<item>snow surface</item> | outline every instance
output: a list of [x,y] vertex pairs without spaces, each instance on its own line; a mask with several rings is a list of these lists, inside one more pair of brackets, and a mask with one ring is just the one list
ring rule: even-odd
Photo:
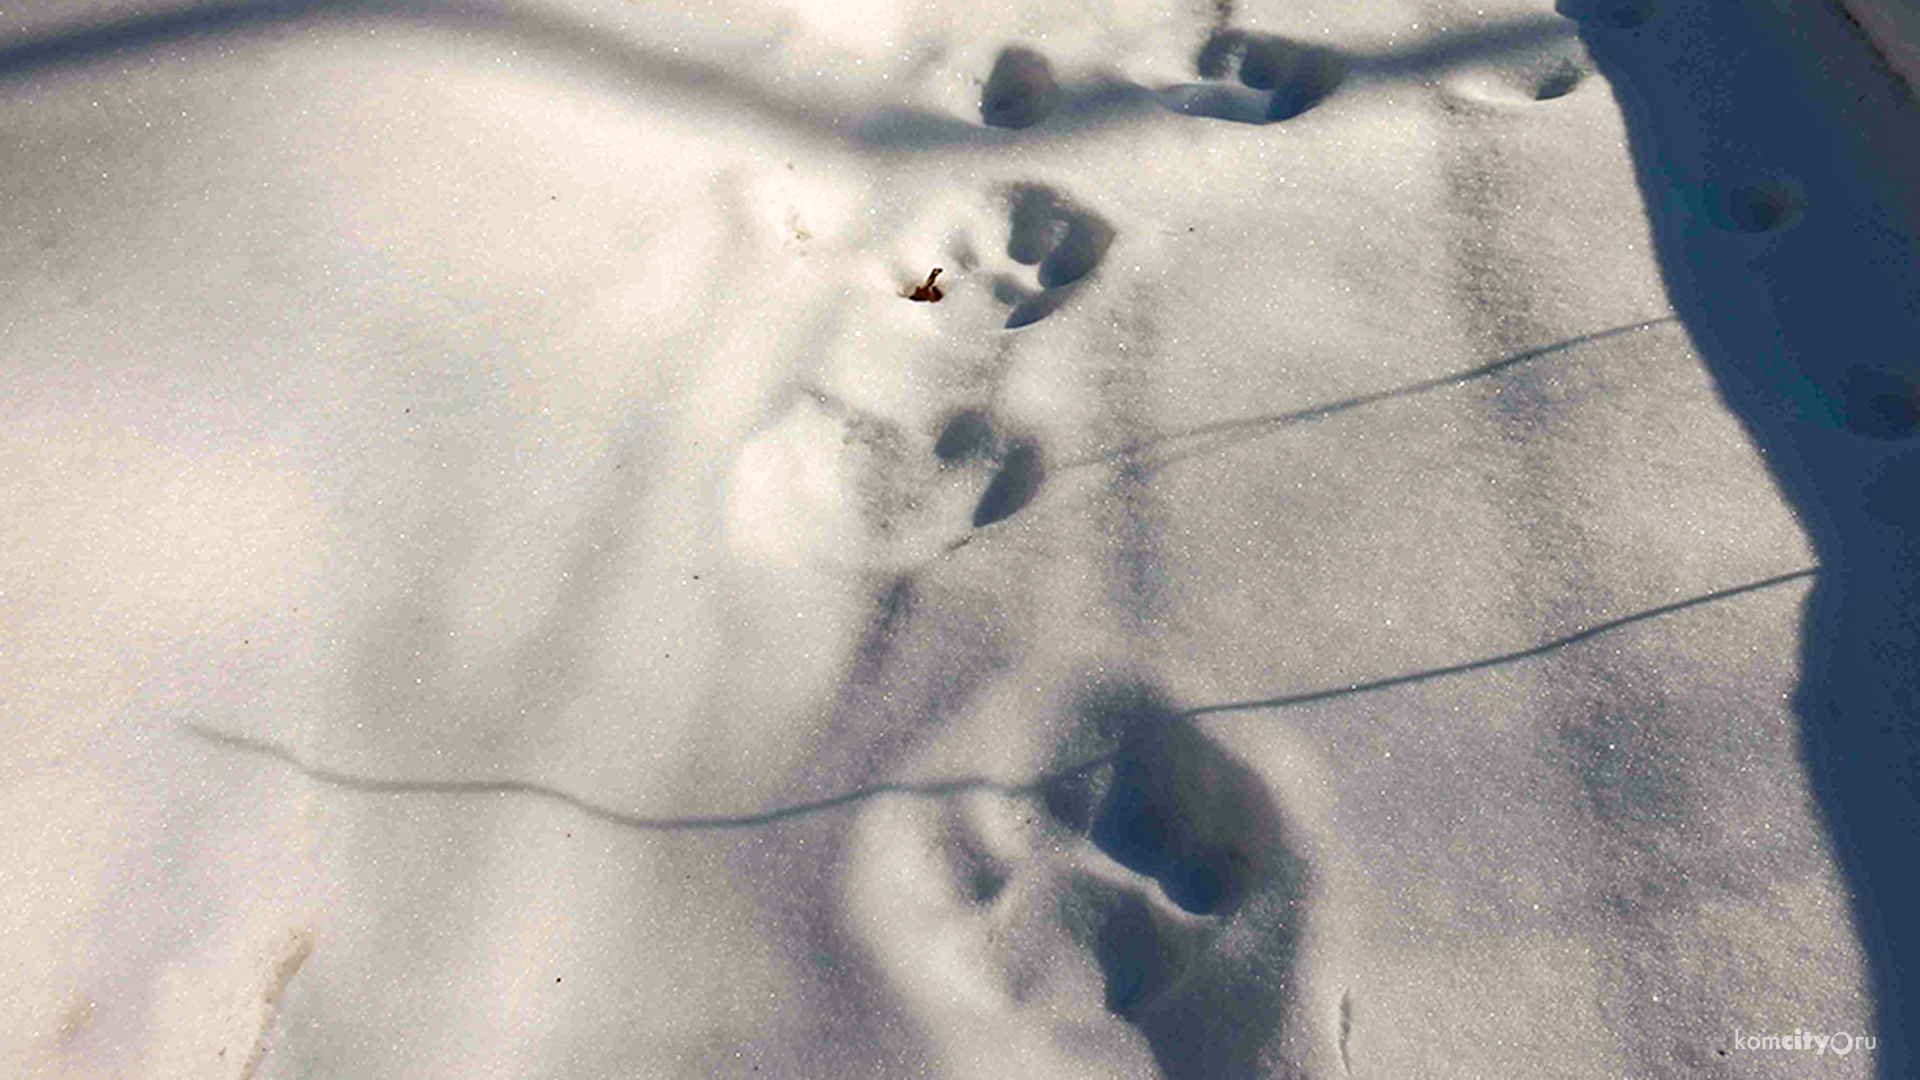
[[1902,76],[1910,86],[1920,82],[1920,6],[1906,0],[1844,0],[1848,16],[1855,21],[1868,36],[1884,61]]
[[[99,0],[0,15],[0,827],[0,1075],[22,1077],[1765,1077],[1905,1075],[1916,675],[1920,112],[1834,8],[1721,0],[1045,3],[1005,0],[169,3]],[[1741,1037],[1794,1031],[1879,1036],[1874,1051],[1752,1050]],[[937,265],[942,301],[904,298]]]

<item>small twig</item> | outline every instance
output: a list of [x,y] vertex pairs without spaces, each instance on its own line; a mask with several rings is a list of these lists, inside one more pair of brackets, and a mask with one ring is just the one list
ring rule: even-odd
[[942,268],[935,267],[930,273],[924,283],[916,287],[908,296],[909,300],[925,302],[939,302],[943,297],[944,293],[935,283],[935,279],[942,272]]

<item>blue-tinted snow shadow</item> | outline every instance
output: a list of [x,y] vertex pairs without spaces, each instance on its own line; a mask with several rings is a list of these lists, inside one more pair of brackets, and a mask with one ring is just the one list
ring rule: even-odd
[[1920,1005],[1915,983],[1920,933],[1911,915],[1920,905],[1913,855],[1920,828],[1914,787],[1920,695],[1920,276],[1920,111],[1900,81],[1866,61],[1868,46],[1837,7],[1675,0],[1640,5],[1640,19],[1609,18],[1605,3],[1561,0],[1622,108],[1660,264],[1673,303],[1728,404],[1746,426],[1818,552],[1821,569],[1803,616],[1802,672],[1796,703],[1812,786],[1851,892],[1874,983],[1879,1075],[1905,1078],[1914,1066],[1906,1030]]

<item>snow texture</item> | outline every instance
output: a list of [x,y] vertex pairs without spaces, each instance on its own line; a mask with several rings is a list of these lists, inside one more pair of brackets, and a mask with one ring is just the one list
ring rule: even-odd
[[[97,1078],[1704,1077],[1909,1076],[1916,1004],[1914,727],[1920,699],[1920,109],[1836,6],[1739,0],[1189,0],[721,0],[685,5],[607,0],[58,0],[0,14],[0,901],[0,1077]],[[1873,1049],[1754,1049],[1746,1039],[1801,1031],[1877,1038]],[[938,266],[939,301],[908,299]]]

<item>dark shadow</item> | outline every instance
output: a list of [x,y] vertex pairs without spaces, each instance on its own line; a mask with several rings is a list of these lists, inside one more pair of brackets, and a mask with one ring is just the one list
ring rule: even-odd
[[1043,55],[1029,48],[1016,46],[1006,48],[999,56],[985,84],[980,108],[983,122],[992,127],[1019,129],[1033,125],[1049,116],[1059,104],[1061,93],[1049,62]]
[[1015,297],[1016,301],[1008,313],[1004,328],[1011,330],[1033,325],[1057,311],[1072,297],[1076,290],[1071,286],[1020,294]]
[[[792,130],[858,151],[891,154],[936,147],[1000,145],[1008,135],[945,115],[890,108],[852,116],[778,91],[728,64],[694,58],[690,52],[656,48],[547,7],[514,4],[508,0],[231,0],[200,4],[186,11],[135,16],[116,22],[87,22],[0,46],[0,87],[47,71],[113,61],[128,54],[171,46],[235,46],[249,38],[297,27],[303,30],[343,29],[365,23],[415,24],[472,39],[497,38],[518,52],[542,57],[625,94],[692,95],[717,105],[745,110]],[[1096,94],[1080,111],[1083,125],[1102,126],[1115,109],[1107,94]],[[1140,112],[1141,108],[1119,108],[1120,113]]]
[[1229,84],[1183,84],[1164,88],[1157,92],[1156,98],[1164,109],[1180,115],[1221,120],[1258,126],[1267,123],[1272,95]]
[[1348,71],[1378,80],[1403,81],[1428,81],[1450,69],[1510,56],[1535,53],[1543,47],[1574,37],[1577,27],[1566,20],[1549,16],[1530,16],[1500,21],[1490,21],[1464,31],[1442,33],[1404,48],[1365,53],[1348,53],[1345,60]]
[[1202,78],[1221,81],[1237,74],[1238,86],[1201,84],[1169,87],[1159,92],[1162,105],[1176,113],[1254,124],[1274,123],[1298,116],[1331,95],[1345,78],[1346,60],[1336,51],[1278,36],[1217,28],[1196,54],[1195,69]]
[[[1155,695],[1135,687],[1118,692],[1110,690],[1096,698],[1105,711],[1102,720],[1120,719],[1126,726],[1118,758],[1107,774],[1104,794],[1085,831],[1094,844],[1120,864],[1158,881],[1165,895],[1186,912],[1199,915],[1230,914],[1253,889],[1271,877],[1277,856],[1267,848],[1282,842],[1277,812],[1258,777],[1223,753]],[[1062,780],[1056,779],[1049,790],[1059,790]]]
[[1062,197],[1051,188],[1037,184],[1014,185],[1007,193],[1009,209],[1009,236],[1006,255],[1015,262],[1027,265],[1038,265],[1057,246],[1065,235],[1068,210]]
[[1146,899],[1137,893],[1124,893],[1111,900],[1111,909],[1104,912],[1094,936],[1094,955],[1101,968],[1104,982],[1104,1004],[1109,1011],[1124,1016],[1173,980],[1178,974],[1162,932]]
[[1920,842],[1920,561],[1920,393],[1920,114],[1908,88],[1875,62],[1870,47],[1835,5],[1661,0],[1658,7],[1563,0],[1560,9],[1582,19],[1580,37],[1619,101],[1664,281],[1726,404],[1743,422],[1815,548],[1821,569],[1803,615],[1801,673],[1795,703],[1812,791],[1832,838],[1870,968],[1880,1076],[1913,1076],[1912,1029],[1919,1018],[1920,880],[1913,855]]
[[1017,441],[1010,447],[1000,468],[981,497],[972,518],[973,527],[980,528],[1008,518],[1029,504],[1037,492],[1044,477],[1044,471],[1038,446],[1030,442]]
[[1048,289],[1059,289],[1076,283],[1097,268],[1117,234],[1112,226],[1098,216],[1082,210],[1070,210],[1064,216],[1066,231],[1059,243],[1040,263],[1037,276],[1041,286]]
[[935,442],[934,453],[942,464],[956,464],[987,455],[991,451],[994,441],[994,431],[990,418],[981,410],[963,410],[949,418]]
[[722,64],[693,59],[675,51],[650,48],[549,9],[498,2],[443,0],[231,0],[198,4],[188,10],[137,16],[120,21],[85,23],[0,47],[0,83],[15,82],[44,71],[110,61],[127,53],[166,46],[231,45],[250,35],[291,27],[319,29],[368,21],[414,23],[468,35],[507,38],[518,48],[570,61],[577,69],[610,76],[635,87],[699,92],[766,115],[779,122],[826,132],[838,126],[834,119],[759,87]]
[[1879,440],[1902,440],[1912,438],[1920,428],[1920,371],[1883,368],[1867,363],[1849,366],[1841,373],[1839,409],[1842,422],[1856,434]]
[[1118,233],[1103,217],[1080,208],[1056,190],[1040,184],[1016,184],[1008,189],[1009,222],[1008,257],[1019,263],[1035,266],[1040,292],[1032,292],[1009,278],[995,282],[995,298],[1012,306],[1004,326],[1011,330],[1034,324],[1060,308],[1072,296],[1075,286],[1097,269]]
[[1100,216],[1077,206],[1056,190],[1039,184],[1018,184],[1008,189],[1009,215],[1008,257],[1019,263],[1036,266],[1039,285],[1051,290],[1075,283],[1097,268],[1118,233]]
[[1710,222],[1719,229],[1741,233],[1760,234],[1777,231],[1793,223],[1804,200],[1795,184],[1783,182],[1728,184],[1708,183],[1703,190],[1702,205]]
[[1555,10],[1558,14],[1587,26],[1605,30],[1633,30],[1651,21],[1659,8],[1655,0],[1557,0]]
[[305,19],[324,18],[341,7],[321,0],[285,0],[281,2],[249,2],[199,4],[186,10],[138,16],[118,22],[84,24],[0,47],[0,81],[13,81],[49,69],[80,66],[139,49],[223,38]]
[[1264,708],[1290,707],[1398,687],[1491,668],[1544,655],[1626,626],[1703,605],[1799,580],[1815,578],[1819,572],[1816,568],[1807,568],[1707,593],[1619,618],[1525,649],[1446,666],[1344,686],[1270,698],[1218,704],[1190,709],[1180,715],[1183,720],[1216,713]]
[[[1017,132],[951,116],[906,108],[887,108],[856,115],[781,93],[728,64],[696,59],[687,53],[653,48],[553,10],[485,0],[234,0],[201,4],[188,11],[135,16],[118,21],[83,23],[0,47],[0,83],[17,82],[45,70],[104,62],[144,49],[221,42],[295,25],[316,28],[370,20],[415,23],[477,37],[499,37],[519,51],[540,54],[634,93],[694,94],[715,104],[747,110],[780,125],[860,153],[890,155],[970,147],[998,147],[1022,136]],[[1424,82],[1449,68],[1539,44],[1571,32],[1566,21],[1525,18],[1442,36],[1410,46],[1367,53],[1322,50],[1337,71],[1379,79]],[[1032,92],[1038,80],[1032,62],[1014,60],[1004,84],[1030,88],[1006,95],[1010,119],[1018,119],[1025,101],[1051,100],[1044,129],[1051,137],[1089,135],[1164,115],[1154,89],[1108,77]],[[1284,112],[1288,105],[1276,95],[1264,95],[1263,109]]]
[[1548,66],[1530,77],[1529,93],[1534,101],[1555,100],[1571,93],[1585,80],[1586,72],[1576,61],[1562,60]]
[[[1104,781],[1086,833],[1090,841],[1121,865],[1154,879],[1168,899],[1191,915],[1210,917],[1184,939],[1144,901],[1119,911],[1098,930],[1098,954],[1107,982],[1107,1007],[1145,1034],[1162,1076],[1182,1080],[1259,1076],[1267,1053],[1286,1035],[1287,1005],[1297,994],[1297,949],[1308,913],[1311,885],[1308,867],[1263,779],[1190,724],[1151,686],[1122,681],[1093,688],[1079,705],[1083,722],[1119,744],[1119,753],[1098,770],[1071,778]],[[1229,936],[1236,942],[1230,950],[1211,947],[1215,938]],[[1050,790],[1063,791],[1066,778],[1055,778]]]
[[1051,772],[1027,783],[1012,785],[976,776],[914,784],[874,784],[833,796],[756,813],[667,817],[636,815],[597,804],[550,785],[511,779],[471,780],[430,780],[377,778],[341,771],[307,761],[290,750],[262,740],[220,731],[188,721],[178,725],[188,735],[216,746],[279,761],[318,783],[366,794],[443,796],[522,795],[555,801],[595,820],[635,830],[661,832],[743,829],[770,826],[824,812],[848,808],[880,795],[893,794],[943,799],[979,790],[1015,796],[1039,795],[1048,784],[1069,781],[1076,774],[1103,768],[1111,758],[1094,759]]
[[[821,799],[748,814],[666,817],[636,815],[602,806],[548,785],[511,779],[453,780],[388,779],[354,774],[311,762],[292,751],[269,742],[184,721],[178,725],[186,734],[215,746],[279,761],[317,782],[367,794],[400,795],[453,795],[517,794],[554,800],[594,819],[629,828],[648,831],[693,831],[759,827],[846,807],[886,793],[944,798],[977,790],[1038,797],[1050,814],[1078,831],[1090,831],[1101,812],[1123,753],[1091,755],[1012,786],[976,776],[916,784],[884,784],[865,786]],[[1639,612],[1522,651],[1361,683],[1279,697],[1202,706],[1175,713],[1150,693],[1127,691],[1091,695],[1083,707],[1104,723],[1103,738],[1119,745],[1212,713],[1301,705],[1481,670],[1539,656],[1638,622],[1816,575],[1811,567]],[[883,623],[897,622],[911,595],[895,589],[882,601]]]
[[1354,409],[1487,378],[1517,366],[1588,344],[1679,321],[1673,315],[1583,334],[1517,353],[1476,367],[1396,387],[1290,411],[1214,422],[1177,431],[1159,433],[1133,442],[1124,450],[1096,457],[1074,459],[1058,466],[1067,469],[1140,457],[1144,452],[1161,449],[1142,466],[1152,472],[1190,458],[1219,452],[1244,442],[1258,439],[1289,426],[1325,419]]

